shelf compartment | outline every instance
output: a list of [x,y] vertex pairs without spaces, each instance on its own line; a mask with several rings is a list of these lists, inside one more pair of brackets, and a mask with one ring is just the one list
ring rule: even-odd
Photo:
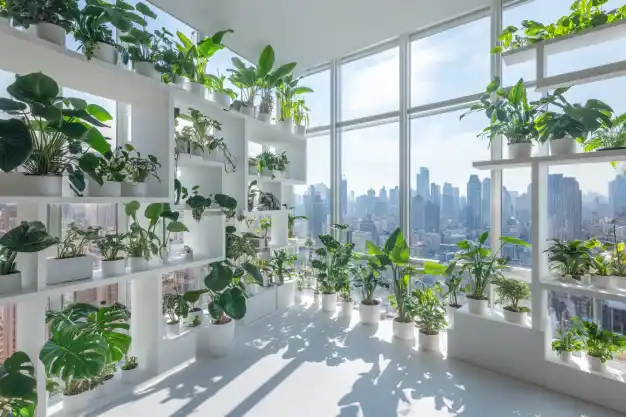
[[626,302],[626,290],[616,289],[602,289],[589,285],[575,284],[561,281],[552,277],[547,277],[541,280],[541,284],[546,290],[560,291],[576,295],[591,297],[620,302]]
[[587,163],[606,163],[616,161],[626,161],[626,149],[619,150],[599,151],[593,152],[570,154],[572,155],[555,155],[543,156],[519,159],[506,159],[498,160],[478,161],[473,163],[474,168],[483,170],[500,169],[506,169],[524,167],[530,167],[533,163],[537,163],[549,166],[568,165]]

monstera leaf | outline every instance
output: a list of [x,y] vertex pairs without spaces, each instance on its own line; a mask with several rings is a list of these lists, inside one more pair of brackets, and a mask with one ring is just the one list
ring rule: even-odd
[[32,222],[23,222],[17,227],[8,232],[0,238],[0,245],[14,252],[31,253],[38,252],[58,243],[57,239],[46,232],[45,225],[41,222],[36,221]]
[[21,120],[15,119],[10,119],[6,120],[0,120],[0,170],[7,172],[14,170],[26,161],[31,154],[33,149],[33,141],[29,130]]
[[51,326],[51,331],[54,330],[60,331],[67,327],[70,327],[74,326],[80,328],[85,328],[89,315],[98,311],[99,308],[87,303],[75,303],[60,311],[49,311],[46,315],[46,322]]
[[25,414],[28,410],[33,409],[37,402],[37,392],[34,366],[28,355],[23,352],[16,352],[0,366],[0,416],[11,415],[20,416]]
[[124,311],[107,307],[101,307],[97,312],[90,314],[87,320],[87,324],[84,330],[86,333],[91,334],[96,338],[104,339],[106,346],[106,363],[114,363],[122,360],[128,352],[131,341],[131,336],[127,334],[130,327],[126,321],[127,317]]

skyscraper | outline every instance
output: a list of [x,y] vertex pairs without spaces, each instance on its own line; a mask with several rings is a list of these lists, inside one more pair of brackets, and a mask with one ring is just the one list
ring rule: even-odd
[[341,217],[344,221],[347,217],[348,209],[348,194],[347,179],[343,178],[341,182],[340,207],[341,205]]
[[476,174],[471,175],[467,184],[467,212],[466,227],[472,230],[477,230],[482,228],[481,218],[482,202],[482,185],[480,180]]
[[626,175],[617,175],[614,180],[609,182],[609,204],[611,212],[611,216],[614,218],[622,218],[626,216]]
[[490,217],[491,207],[491,182],[490,178],[484,178],[482,185],[482,200],[481,215],[483,227],[487,228],[490,227],[490,223],[491,215]]
[[441,200],[441,213],[443,217],[450,218],[454,218],[454,207],[453,188],[451,184],[446,182],[443,186],[443,190]]
[[459,187],[453,187],[453,208],[454,206],[455,215],[459,213],[460,209],[460,191]]
[[441,188],[438,184],[432,183],[431,186],[430,201],[434,203],[435,205],[440,206],[441,202]]
[[569,240],[582,238],[581,234],[582,214],[582,196],[578,182],[575,178],[565,177],[561,174],[550,174],[548,177],[548,204],[549,226],[549,236],[556,238]]
[[429,189],[430,180],[429,169],[425,167],[420,167],[420,170],[418,182],[418,188],[421,192],[417,192],[423,197],[424,201],[428,201],[430,196]]
[[384,185],[380,191],[379,190],[379,195],[382,202],[387,203],[388,199],[388,194],[385,186]]
[[411,214],[411,223],[412,221],[411,230],[423,230],[425,226],[425,207],[426,203],[424,199],[421,195],[416,195],[413,199],[412,203]]

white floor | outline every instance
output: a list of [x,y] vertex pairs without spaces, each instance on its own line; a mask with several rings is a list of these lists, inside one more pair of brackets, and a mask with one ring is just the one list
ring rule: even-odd
[[90,416],[115,417],[178,417],[187,416],[210,417],[441,417],[445,416],[480,417],[616,417],[622,415],[540,387],[525,383],[458,361],[445,359],[441,356],[419,352],[391,338],[391,321],[383,321],[377,330],[360,325],[356,310],[351,323],[325,314],[307,304],[261,320],[251,326],[239,328],[233,352],[229,357],[193,364],[149,388],[131,395]]

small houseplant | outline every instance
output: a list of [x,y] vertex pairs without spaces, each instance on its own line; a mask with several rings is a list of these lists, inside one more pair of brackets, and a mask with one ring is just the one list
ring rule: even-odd
[[169,293],[163,294],[163,312],[166,317],[166,335],[171,338],[180,335],[180,320],[187,317],[189,313],[187,302],[177,291],[174,293]]
[[390,284],[382,273],[382,268],[375,262],[368,261],[366,264],[357,264],[352,270],[353,278],[352,283],[354,287],[359,289],[361,293],[361,299],[359,309],[360,323],[367,325],[377,325],[380,320],[381,310],[381,301],[375,297],[375,293],[378,288],[390,289]]
[[78,1],[74,0],[10,0],[11,7],[8,7],[9,15],[13,20],[13,25],[17,27],[23,27],[40,38],[64,47],[66,33],[71,31],[73,23],[78,19],[79,13]]
[[351,290],[351,282],[349,279],[349,275],[344,277],[344,281],[340,286],[338,296],[339,303],[341,307],[341,316],[348,318],[352,317],[352,313],[354,308],[354,301],[352,297]]
[[447,296],[448,300],[446,307],[448,318],[448,326],[453,327],[454,323],[455,311],[461,307],[459,295],[466,290],[462,286],[463,282],[463,278],[455,261],[450,262],[447,266],[445,265],[430,261],[426,261],[424,265],[424,273],[426,274],[445,277],[443,284],[446,288],[445,296]]
[[204,316],[202,308],[197,305],[200,299],[204,292],[199,290],[191,290],[184,293],[183,296],[184,300],[188,303],[188,311],[189,315],[193,320],[189,323],[189,327],[195,327],[202,324],[202,320]]
[[210,74],[206,74],[206,82],[208,87],[212,92],[212,97],[215,102],[220,105],[224,108],[229,108],[231,104],[231,100],[234,100],[237,96],[235,92],[232,89],[225,86],[226,76],[224,75],[220,75],[218,71],[217,75]]
[[560,279],[569,282],[577,283],[589,281],[588,275],[590,270],[591,257],[590,250],[590,246],[581,240],[564,241],[559,239],[551,239],[550,247],[546,250],[551,271]]
[[269,123],[271,119],[271,114],[274,108],[274,92],[285,76],[291,73],[295,67],[297,63],[291,63],[285,64],[273,71],[272,70],[274,65],[275,57],[274,51],[271,45],[267,45],[260,54],[257,65],[257,77],[260,89],[260,93],[261,101],[259,106],[258,119],[265,122]]
[[601,329],[597,323],[589,320],[582,320],[575,316],[572,320],[577,332],[583,343],[583,349],[586,353],[587,359],[591,370],[602,373],[606,372],[606,362],[613,359],[614,354],[626,350],[626,337],[617,335],[607,330]]
[[295,254],[291,254],[285,249],[275,251],[268,261],[268,267],[275,279],[275,283],[278,287],[277,292],[277,308],[282,309],[287,307],[293,303],[295,295],[295,282],[291,280],[295,270],[293,267],[298,258]]
[[293,119],[296,125],[296,133],[303,136],[306,135],[306,131],[310,123],[309,113],[310,109],[306,105],[304,99],[300,98],[293,102]]
[[551,346],[553,351],[555,351],[560,359],[564,362],[571,362],[573,352],[580,352],[583,348],[583,344],[580,336],[575,328],[570,328],[561,326],[557,330],[557,336],[555,340],[553,340]]
[[257,168],[259,175],[263,175],[264,171],[268,172],[272,179],[277,178],[282,179],[289,163],[287,156],[285,151],[278,155],[268,151],[263,151],[262,153],[256,156]]
[[531,310],[527,307],[518,305],[521,301],[530,299],[530,288],[528,284],[519,280],[511,278],[506,278],[499,276],[492,280],[492,284],[496,287],[495,291],[499,297],[501,303],[507,302],[503,308],[503,312],[505,320],[512,323],[525,324],[527,320],[527,315]]
[[93,164],[84,168],[89,175],[89,190],[90,196],[109,197],[118,197],[122,195],[122,184],[128,175],[127,166],[129,162],[130,154],[126,146],[119,146],[113,151],[108,151]]
[[14,293],[20,291],[22,287],[21,273],[17,268],[16,257],[18,253],[35,253],[44,250],[53,245],[58,243],[57,239],[47,233],[43,223],[37,221],[33,222],[23,222],[18,226],[9,231],[0,238],[0,294]]
[[486,315],[489,301],[486,293],[487,285],[494,279],[502,277],[502,273],[507,267],[508,259],[500,256],[501,251],[505,244],[511,244],[530,248],[530,244],[518,238],[507,236],[501,236],[500,239],[501,244],[497,251],[493,253],[486,243],[489,236],[487,231],[480,235],[477,242],[465,240],[456,243],[460,250],[455,256],[461,265],[459,269],[460,273],[469,273],[469,287],[466,296],[468,300],[469,310],[472,314]]
[[308,217],[303,215],[293,215],[290,211],[288,214],[288,238],[291,239],[295,239],[297,238],[295,234],[295,224],[297,220],[308,220]]
[[442,291],[441,287],[437,285],[436,286],[413,290],[412,296],[414,300],[413,314],[415,314],[415,321],[419,330],[418,337],[418,341],[420,349],[426,351],[439,351],[439,334],[447,327],[446,313],[441,295]]
[[584,144],[584,152],[626,149],[626,113],[625,113],[611,120],[611,126],[604,126],[592,133],[591,137]]
[[125,178],[122,184],[122,196],[128,196],[145,197],[148,192],[147,182],[152,178],[161,181],[158,175],[158,170],[161,166],[156,157],[148,154],[148,158],[142,158],[141,153],[137,151],[131,144],[125,144],[123,152],[127,152],[127,162],[126,167],[128,174]]
[[30,417],[34,415],[38,400],[37,391],[37,382],[35,378],[35,366],[28,355],[24,352],[18,350],[5,360],[0,366],[0,407],[3,416],[9,416]]
[[293,129],[293,123],[294,103],[298,97],[304,94],[314,92],[311,88],[303,86],[298,86],[301,78],[294,78],[293,74],[288,74],[284,76],[277,89],[277,94],[280,100],[279,117],[279,124],[283,126],[285,130],[291,132]]
[[103,236],[96,238],[94,242],[100,253],[102,264],[102,273],[103,277],[120,276],[125,274],[126,261],[124,254],[128,250],[125,242],[128,236],[124,233],[108,233]]
[[135,356],[130,356],[126,355],[124,364],[121,367],[122,372],[121,375],[121,381],[124,383],[134,383],[136,378],[137,372],[130,372],[136,370],[139,366],[138,358]]
[[85,249],[88,243],[92,242],[98,238],[100,227],[82,227],[74,223],[70,223],[64,238],[58,244],[57,256],[46,260],[47,273],[46,280],[48,284],[55,284],[84,279],[92,278],[93,274],[93,256],[85,253]]
[[234,101],[231,105],[231,108],[237,110],[250,117],[255,117],[255,100],[259,90],[259,76],[255,67],[246,65],[237,57],[231,59],[234,67],[227,70],[231,73],[229,79],[234,86],[240,90],[239,99]]

